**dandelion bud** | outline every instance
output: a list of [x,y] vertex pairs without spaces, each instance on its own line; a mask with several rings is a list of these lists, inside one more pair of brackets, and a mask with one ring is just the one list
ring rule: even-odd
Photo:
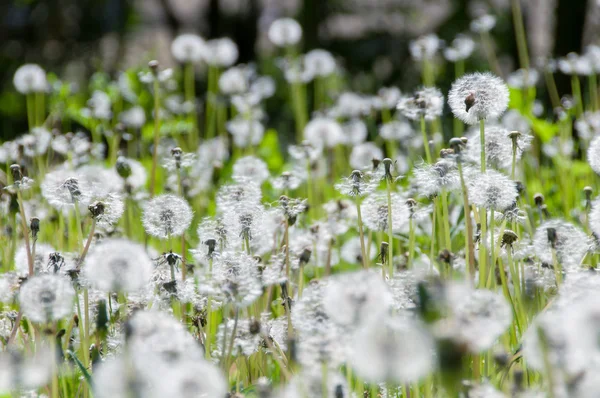
[[438,260],[450,266],[454,257],[454,254],[447,249],[441,250],[438,256]]
[[379,159],[375,158],[374,158],[370,161],[372,161],[373,170],[376,170],[381,162]]
[[131,176],[132,172],[131,167],[128,161],[123,157],[119,157],[117,160],[116,165],[116,169],[118,174],[124,179],[126,179]]
[[512,247],[512,246],[518,239],[518,235],[513,231],[508,229],[504,231],[501,241],[501,247],[505,246],[509,246]]
[[183,152],[181,148],[180,147],[176,147],[171,149],[171,154],[175,161],[176,168],[179,169],[181,168],[181,160]]
[[516,144],[519,138],[522,134],[518,131],[511,131],[508,135],[509,138],[513,141],[513,145],[517,145]]
[[104,214],[105,208],[105,207],[104,203],[100,202],[95,202],[95,203],[88,206],[88,209],[93,217],[95,218],[99,217]]
[[463,140],[462,142],[461,138],[453,137],[455,138],[450,139],[449,144],[450,148],[457,154],[460,153],[464,145]]
[[464,102],[466,106],[466,112],[470,112],[468,111],[474,106],[475,102],[475,96],[473,92],[472,92],[468,94],[464,101]]
[[12,164],[10,167],[10,169],[12,176],[14,182],[18,182],[22,180],[23,176],[22,175],[21,167],[17,164]]
[[557,239],[557,232],[555,228],[547,228],[547,235],[548,241],[553,249],[557,248],[556,247]]
[[591,196],[593,192],[593,191],[592,187],[588,186],[587,186],[583,188],[586,200],[586,206],[589,206],[591,203]]
[[150,62],[149,60],[148,66],[153,74],[156,76],[158,73],[159,62],[156,60],[151,60]]
[[393,178],[391,172],[391,167],[393,163],[391,159],[389,158],[384,158],[383,161],[385,172],[385,178],[390,180]]
[[210,258],[213,256],[216,246],[217,242],[216,239],[212,238],[210,238],[203,242],[208,248],[208,250],[207,257]]
[[525,185],[520,181],[515,181],[515,185],[518,193],[520,196],[526,190]]
[[37,239],[37,234],[38,236],[40,226],[40,222],[39,218],[35,217],[32,217],[30,220],[30,228],[32,235],[34,239]]
[[255,319],[253,320],[251,320],[249,324],[249,330],[251,334],[255,335],[260,333],[261,329],[261,325],[259,320]]
[[387,264],[388,256],[388,250],[389,246],[388,242],[382,241],[380,247],[379,258],[381,259],[381,263],[383,264]]
[[80,199],[82,195],[82,193],[79,188],[79,183],[77,179],[73,177],[72,177],[65,180],[62,186],[67,189],[70,195],[73,202],[78,201],[79,197]]
[[549,212],[546,204],[544,204],[540,206],[540,209],[544,217],[549,218],[550,216],[550,212]]
[[302,252],[299,257],[299,265],[302,266],[308,263],[309,262],[311,257],[312,251],[310,248],[304,248]]
[[534,202],[537,207],[541,207],[544,203],[544,198],[543,194],[539,193],[538,193],[534,195]]

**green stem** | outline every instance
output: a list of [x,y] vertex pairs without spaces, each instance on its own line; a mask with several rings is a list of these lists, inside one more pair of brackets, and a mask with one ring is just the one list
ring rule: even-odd
[[520,67],[525,69],[529,69],[529,59],[526,39],[521,8],[520,0],[511,0],[512,13],[513,21],[517,42],[518,58],[519,56]]
[[356,204],[358,224],[359,231],[359,235],[361,246],[362,264],[365,269],[369,267],[368,262],[368,258],[366,254],[364,239],[363,225],[362,220],[361,209],[360,204],[358,198],[357,198],[355,202]]
[[387,205],[388,209],[387,213],[388,223],[387,221],[388,231],[388,255],[389,273],[389,277],[392,278],[394,273],[393,258],[393,243],[392,206],[391,193],[392,187],[392,183],[390,179],[386,178],[387,196]]
[[427,136],[426,127],[426,123],[424,115],[421,115],[420,123],[423,142],[424,147],[426,155],[426,159],[429,164],[432,164],[432,157],[430,152],[429,141]]
[[158,80],[155,76],[154,85],[154,130],[153,153],[153,158],[151,171],[150,186],[150,196],[153,197],[156,191],[156,173],[158,158],[158,151],[160,131],[160,123],[159,110],[160,112],[159,84]]

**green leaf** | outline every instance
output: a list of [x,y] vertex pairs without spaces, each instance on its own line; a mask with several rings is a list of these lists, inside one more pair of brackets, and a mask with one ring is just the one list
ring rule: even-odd
[[542,142],[549,142],[559,131],[558,125],[551,123],[541,119],[533,118],[535,117],[529,117],[532,124],[532,128],[535,134],[540,138]]
[[76,355],[76,354],[70,350],[66,352],[69,354],[68,355],[74,360],[84,376],[89,386],[92,387],[92,378],[88,371],[83,364]]
[[274,129],[269,129],[266,133],[263,140],[260,145],[258,149],[258,154],[261,158],[265,160],[269,168],[273,172],[278,172],[282,168],[284,161],[279,147],[278,136],[278,132]]

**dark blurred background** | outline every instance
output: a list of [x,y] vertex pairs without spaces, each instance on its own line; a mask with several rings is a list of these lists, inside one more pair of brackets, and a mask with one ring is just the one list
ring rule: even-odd
[[[471,19],[486,13],[494,14],[499,20],[492,32],[498,57],[503,69],[508,72],[518,68],[509,0],[199,0],[0,0],[0,141],[26,130],[25,103],[16,93],[12,84],[12,77],[16,68],[26,62],[38,63],[49,72],[84,87],[87,78],[96,71],[103,71],[113,76],[126,68],[143,66],[150,58],[157,58],[163,65],[173,65],[169,49],[171,40],[180,32],[195,32],[207,39],[225,36],[231,37],[240,47],[240,63],[267,58],[276,53],[265,36],[270,23],[279,17],[288,16],[298,19],[304,28],[303,50],[325,48],[333,52],[348,73],[350,88],[368,93],[383,85],[394,85],[411,90],[419,79],[419,71],[408,54],[408,42],[423,34],[434,32],[449,44],[457,33],[468,32]],[[600,22],[600,6],[597,0],[526,0],[522,2],[531,58],[562,56],[572,51],[580,52],[587,43],[597,42]],[[447,89],[453,78],[453,69],[442,67],[438,82],[442,89]],[[477,53],[466,69],[488,69],[484,55]],[[568,92],[568,78],[557,75],[560,93]]]

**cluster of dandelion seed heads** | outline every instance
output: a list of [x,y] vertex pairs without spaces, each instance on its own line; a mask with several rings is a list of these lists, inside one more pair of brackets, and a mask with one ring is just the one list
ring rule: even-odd
[[463,76],[453,83],[448,96],[448,103],[454,115],[465,123],[470,124],[476,124],[481,120],[498,119],[506,109],[508,105],[509,93],[507,86],[500,78],[488,73],[474,73]]

